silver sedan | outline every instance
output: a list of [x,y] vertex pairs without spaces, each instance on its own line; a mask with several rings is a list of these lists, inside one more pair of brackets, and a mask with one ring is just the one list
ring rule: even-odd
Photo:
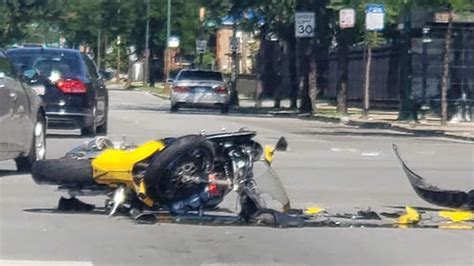
[[181,107],[216,107],[220,108],[222,113],[227,113],[229,108],[229,92],[226,81],[221,73],[216,71],[196,70],[190,70],[181,70],[173,82],[171,92],[171,111],[176,112]]

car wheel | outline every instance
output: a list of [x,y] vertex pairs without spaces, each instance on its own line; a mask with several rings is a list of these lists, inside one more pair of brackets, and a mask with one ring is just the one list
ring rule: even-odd
[[38,115],[37,121],[34,128],[32,144],[29,152],[26,157],[20,157],[15,160],[18,171],[30,171],[32,166],[37,160],[41,160],[45,159],[46,153],[46,121],[44,116]]
[[97,126],[96,132],[101,135],[107,135],[108,129],[108,113],[106,110],[104,117],[104,119],[103,124],[98,127]]
[[225,104],[226,105],[222,105],[221,108],[221,113],[224,114],[228,113],[229,111],[229,105]]
[[170,112],[178,112],[179,108],[179,104],[177,103],[172,105],[171,104]]
[[93,137],[96,135],[97,131],[96,113],[96,107],[94,106],[92,113],[93,118],[93,122],[91,126],[81,128],[81,135],[84,136],[89,136]]

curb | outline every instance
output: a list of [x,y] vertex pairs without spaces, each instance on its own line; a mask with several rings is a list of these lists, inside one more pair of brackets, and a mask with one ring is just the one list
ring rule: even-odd
[[423,129],[411,129],[388,122],[372,121],[374,122],[364,122],[360,121],[350,120],[346,123],[342,123],[340,119],[335,117],[329,117],[314,115],[316,116],[305,118],[322,122],[342,124],[350,126],[368,129],[388,129],[399,132],[411,134],[414,136],[440,137],[442,137],[453,139],[474,142],[474,136],[464,136],[452,134],[444,130],[440,130],[434,129],[435,130]]
[[162,94],[156,93],[145,91],[146,92],[154,96],[165,100],[169,100],[170,98],[171,97]]

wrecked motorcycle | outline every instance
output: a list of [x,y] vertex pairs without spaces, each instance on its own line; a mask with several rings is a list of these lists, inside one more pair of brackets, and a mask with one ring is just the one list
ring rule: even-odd
[[[135,218],[145,211],[164,210],[177,214],[196,211],[201,214],[206,209],[211,209],[219,205],[230,191],[236,191],[240,205],[240,217],[247,221],[260,210],[267,208],[270,200],[279,202],[282,211],[289,210],[290,204],[287,195],[278,177],[271,167],[274,150],[287,150],[287,142],[282,136],[274,147],[263,147],[254,139],[256,132],[242,130],[238,132],[207,135],[203,134],[153,140],[138,146],[127,145],[125,140],[117,144],[105,137],[97,137],[71,150],[63,158],[38,161],[33,167],[32,172],[33,179],[39,184],[57,185],[62,190],[66,190],[74,200],[76,196],[107,195],[105,206],[109,214],[113,215],[118,211],[127,211]],[[254,166],[260,162],[266,165],[266,172],[258,177],[254,173]]]

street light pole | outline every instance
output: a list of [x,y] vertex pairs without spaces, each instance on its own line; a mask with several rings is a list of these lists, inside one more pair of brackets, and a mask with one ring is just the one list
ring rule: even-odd
[[117,43],[116,41],[117,47],[117,64],[116,77],[117,81],[120,81],[120,48],[121,40],[119,35],[117,38]]
[[169,42],[171,27],[171,0],[168,0],[167,3],[167,22],[166,41],[166,45],[164,62],[165,66],[165,71],[166,79],[169,79],[170,66],[169,53]]
[[150,73],[149,72],[149,59],[150,55],[149,44],[149,19],[150,11],[149,13],[150,4],[150,0],[146,0],[146,17],[147,15],[146,22],[146,33],[145,44],[145,56],[143,82],[145,85],[148,82]]

